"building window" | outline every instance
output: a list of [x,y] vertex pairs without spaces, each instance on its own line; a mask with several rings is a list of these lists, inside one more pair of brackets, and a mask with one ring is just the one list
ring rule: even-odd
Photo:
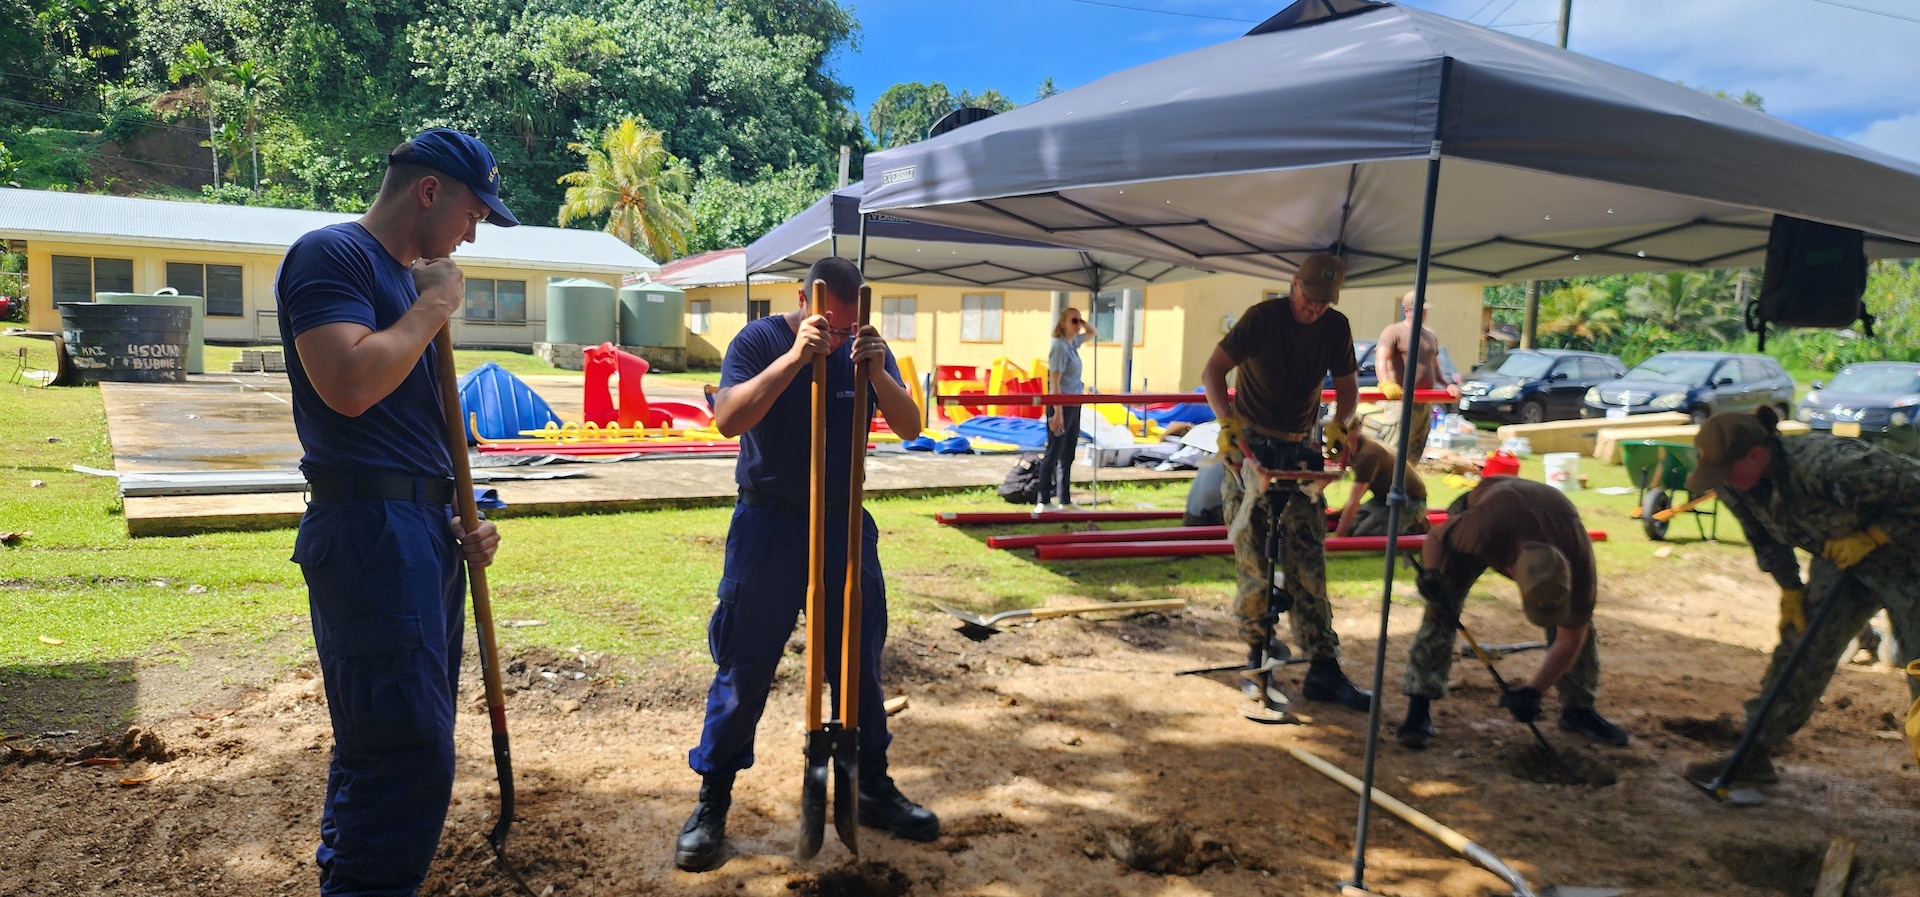
[[243,268],[239,266],[167,262],[165,268],[167,285],[183,295],[196,295],[204,298],[205,314],[209,316],[236,317],[245,316]]
[[962,296],[961,340],[965,342],[1000,342],[1002,338],[1001,320],[1003,303],[1002,294],[968,294]]
[[[1118,339],[1117,324],[1122,301],[1122,292],[1114,291],[1097,294],[1093,300],[1093,321],[1097,334],[1097,341],[1101,343],[1116,343]],[[1141,302],[1132,309],[1132,340],[1134,346],[1144,346],[1144,293]]]
[[881,330],[883,338],[910,341],[916,339],[916,321],[917,297],[882,298],[882,325]]
[[78,257],[54,255],[52,261],[53,299],[57,302],[93,302],[95,292],[133,292],[132,259],[122,259]]
[[688,330],[694,334],[706,334],[710,332],[711,300],[689,300],[688,305]]
[[466,278],[465,320],[503,324],[524,324],[526,320],[526,286],[524,281]]
[[748,301],[748,311],[747,316],[749,321],[757,320],[770,315],[770,299],[750,299]]

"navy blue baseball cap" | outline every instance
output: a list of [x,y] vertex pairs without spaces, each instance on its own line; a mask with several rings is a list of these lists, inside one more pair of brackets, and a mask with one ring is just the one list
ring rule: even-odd
[[447,128],[431,128],[412,138],[406,151],[388,154],[388,164],[409,163],[434,169],[463,182],[492,210],[487,222],[502,227],[516,226],[520,223],[498,196],[499,170],[492,154],[478,138]]

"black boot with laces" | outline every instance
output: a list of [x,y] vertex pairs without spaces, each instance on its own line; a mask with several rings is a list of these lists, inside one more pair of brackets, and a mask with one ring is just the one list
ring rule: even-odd
[[675,853],[675,864],[679,869],[690,872],[705,872],[717,867],[724,858],[722,847],[725,835],[726,816],[730,808],[733,773],[708,775],[704,777],[698,800],[677,841]]

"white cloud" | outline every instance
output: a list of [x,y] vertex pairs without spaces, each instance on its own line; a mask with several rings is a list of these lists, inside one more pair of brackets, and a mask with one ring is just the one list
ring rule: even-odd
[[[1736,94],[1750,89],[1764,97],[1769,112],[1827,130],[1844,131],[1920,109],[1911,85],[1920,83],[1920,55],[1911,51],[1920,38],[1920,24],[1804,0],[1580,0],[1573,5],[1570,49],[1663,78]],[[1499,20],[1503,22],[1547,21],[1558,17],[1557,0],[1519,0]],[[1470,16],[1487,5],[1479,0],[1413,0],[1415,5],[1456,17]],[[1860,0],[1858,4],[1905,12],[1912,7],[1901,0]],[[1507,4],[1500,2],[1473,19],[1481,25]]]
[[1861,131],[1845,136],[1850,140],[1888,154],[1915,161],[1920,161],[1920,113],[1909,113],[1896,117],[1876,121]]

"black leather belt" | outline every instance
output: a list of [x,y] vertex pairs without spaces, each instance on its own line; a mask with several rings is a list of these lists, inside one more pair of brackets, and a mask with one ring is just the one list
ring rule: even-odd
[[[769,493],[745,488],[740,488],[738,498],[739,503],[761,509],[803,516],[809,515],[812,511],[807,501],[798,501]],[[828,512],[830,516],[844,516],[845,503],[843,499],[840,503],[829,502]]]
[[394,476],[365,476],[345,478],[319,478],[310,480],[308,487],[311,502],[373,501],[388,500],[413,501],[435,504],[451,504],[454,493],[454,482],[449,479]]

